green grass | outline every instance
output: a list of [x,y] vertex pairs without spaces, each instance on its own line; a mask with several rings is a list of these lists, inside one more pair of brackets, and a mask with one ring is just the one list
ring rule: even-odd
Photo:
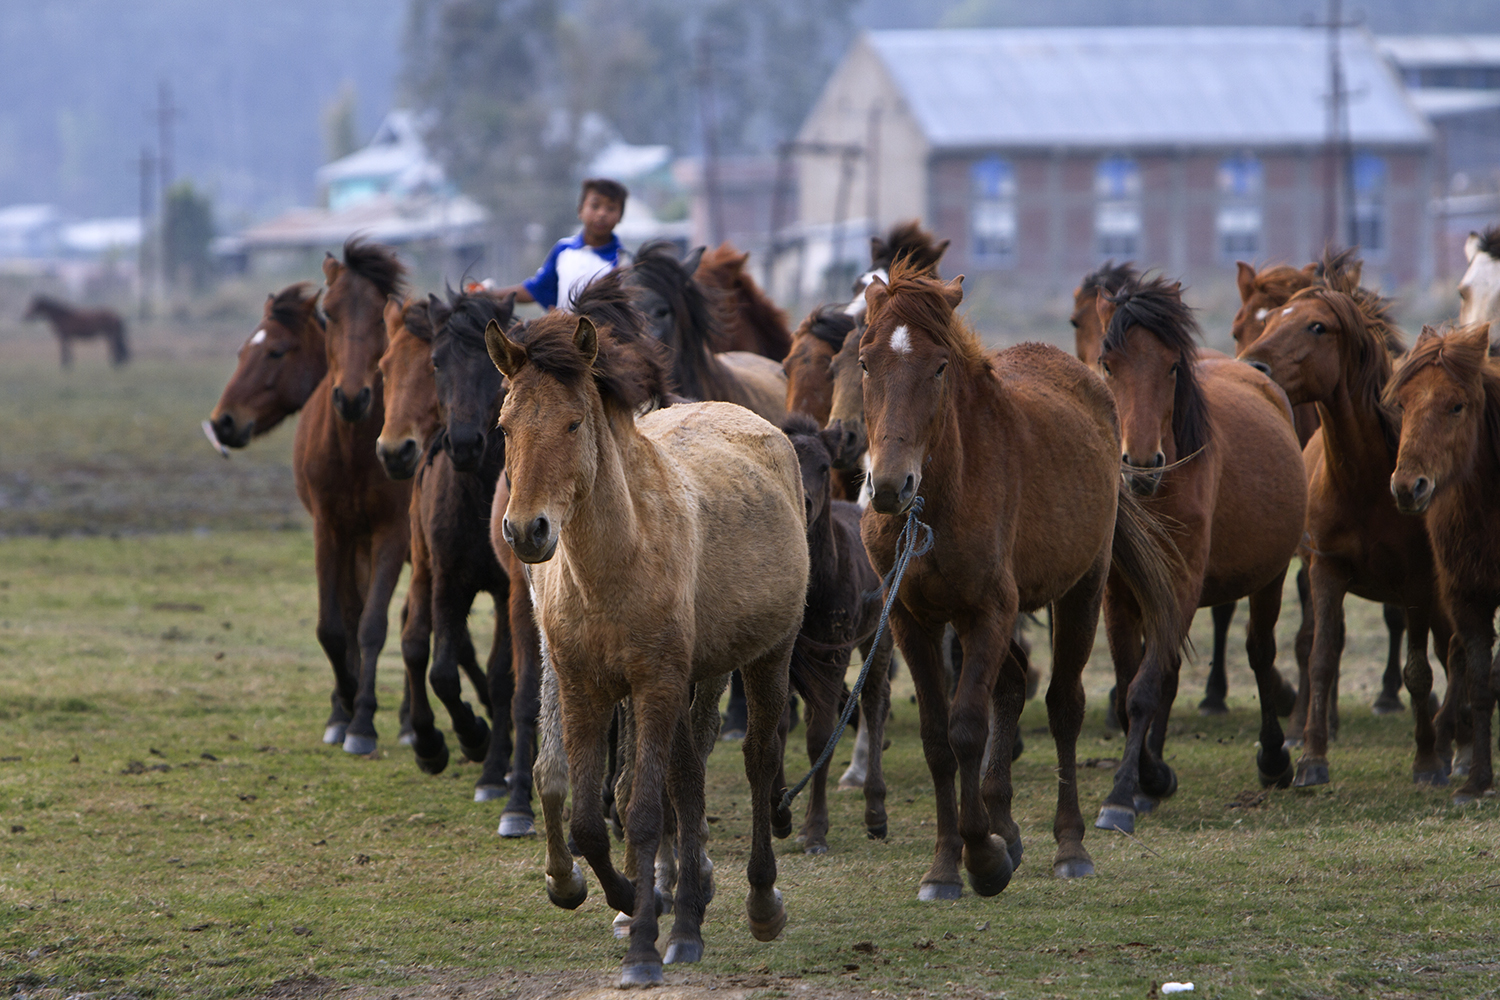
[[[103,538],[13,539],[0,543],[0,899],[0,980],[29,995],[232,996],[258,992],[284,977],[312,974],[365,991],[499,976],[508,971],[610,975],[623,953],[597,890],[577,913],[544,901],[541,843],[495,838],[496,807],[469,801],[478,765],[456,763],[442,777],[425,777],[393,742],[400,675],[393,643],[382,660],[381,756],[357,760],[318,743],[330,676],[314,641],[310,539],[301,531]],[[891,838],[878,844],[863,837],[859,796],[837,795],[828,856],[805,858],[790,841],[777,848],[791,923],[778,943],[753,943],[742,920],[748,813],[740,754],[726,743],[712,755],[709,805],[719,889],[705,928],[708,951],[692,982],[761,985],[763,996],[879,989],[890,995],[1143,996],[1153,981],[1193,980],[1206,997],[1476,995],[1500,987],[1493,909],[1497,831],[1493,804],[1455,810],[1444,793],[1410,785],[1409,719],[1372,717],[1358,683],[1346,689],[1343,732],[1333,751],[1334,783],[1313,795],[1274,791],[1261,800],[1252,769],[1256,723],[1243,655],[1235,651],[1230,717],[1202,720],[1193,711],[1204,668],[1188,669],[1169,747],[1182,789],[1130,838],[1089,830],[1098,876],[1067,883],[1050,877],[1053,756],[1041,705],[1028,705],[1016,805],[1028,849],[1025,862],[1001,897],[923,906],[914,895],[931,853],[932,796],[905,682],[899,686],[889,756]],[[1121,744],[1104,732],[1099,708],[1109,676],[1100,657],[1087,673],[1091,708],[1079,755],[1108,760]],[[1090,817],[1108,788],[1108,767],[1083,770],[1080,793]],[[1347,675],[1367,685],[1378,664],[1353,644]],[[1361,639],[1378,626],[1378,608],[1351,605]],[[798,730],[788,771],[805,767]],[[472,619],[477,638],[487,627],[488,607]]]

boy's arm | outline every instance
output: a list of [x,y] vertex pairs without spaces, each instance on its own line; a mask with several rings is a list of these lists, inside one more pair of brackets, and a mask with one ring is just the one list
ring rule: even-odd
[[558,277],[556,267],[556,260],[567,241],[559,241],[552,249],[543,264],[533,276],[518,286],[517,302],[533,302],[549,309],[557,305],[558,293]]
[[500,299],[507,295],[515,294],[517,303],[536,303],[535,299],[524,283],[493,290],[489,293]]

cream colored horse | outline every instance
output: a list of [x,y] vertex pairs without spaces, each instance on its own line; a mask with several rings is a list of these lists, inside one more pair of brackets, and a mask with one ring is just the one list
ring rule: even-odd
[[[1471,233],[1464,244],[1468,267],[1458,286],[1458,292],[1461,302],[1458,324],[1462,326],[1488,321],[1494,334],[1500,334],[1500,226],[1494,226],[1482,234]],[[1493,334],[1491,353],[1495,353]]]

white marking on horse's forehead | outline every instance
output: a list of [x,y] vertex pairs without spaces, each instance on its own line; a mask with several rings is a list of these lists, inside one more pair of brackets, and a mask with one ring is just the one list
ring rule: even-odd
[[1263,323],[1268,316],[1270,311],[1268,308],[1263,307],[1258,309],[1254,315],[1255,320]]
[[883,267],[866,272],[860,276],[856,283],[859,290],[854,298],[844,309],[845,314],[858,318],[865,314],[868,305],[863,292],[878,278],[884,283],[890,282],[888,272]]
[[1294,311],[1294,307],[1288,306],[1281,310],[1281,315],[1285,316],[1290,314]]
[[250,345],[257,345],[264,342],[266,340],[267,336],[266,330],[262,328],[256,331],[250,339],[249,342]]
[[898,354],[907,354],[911,352],[910,332],[907,326],[903,324],[896,327],[892,334],[890,341],[890,348]]

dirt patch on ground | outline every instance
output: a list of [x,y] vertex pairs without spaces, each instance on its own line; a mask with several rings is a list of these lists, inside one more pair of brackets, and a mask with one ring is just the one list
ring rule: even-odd
[[[357,984],[343,985],[330,978],[311,974],[279,980],[255,1000],[465,1000],[613,1000],[627,993],[616,987],[617,973],[577,972],[538,974],[511,971],[477,979],[456,971],[451,977],[428,972],[427,981],[374,985]],[[637,994],[655,1000],[748,1000],[752,995],[818,998],[822,1000],[867,1000],[874,994],[817,979],[758,974],[716,976],[708,973],[667,970],[665,985]]]

